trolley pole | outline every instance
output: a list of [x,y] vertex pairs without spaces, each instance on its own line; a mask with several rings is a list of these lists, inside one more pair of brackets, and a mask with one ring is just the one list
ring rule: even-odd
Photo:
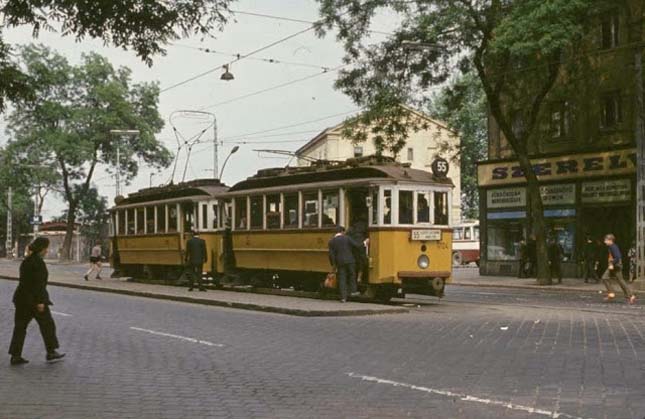
[[214,140],[213,138],[214,146],[214,150],[213,171],[213,176],[217,179],[219,173],[218,160],[218,141],[217,122],[216,118],[213,114],[214,123],[213,126],[213,130]]
[[6,252],[7,258],[13,258],[13,251],[12,228],[12,202],[13,196],[12,187],[8,187],[7,205],[8,209],[7,214],[7,234],[5,248],[6,246]]

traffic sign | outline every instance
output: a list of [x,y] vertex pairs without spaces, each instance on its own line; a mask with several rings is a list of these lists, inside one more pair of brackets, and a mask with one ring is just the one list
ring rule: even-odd
[[438,156],[431,165],[432,173],[437,177],[442,178],[446,178],[449,171],[449,164],[447,160]]

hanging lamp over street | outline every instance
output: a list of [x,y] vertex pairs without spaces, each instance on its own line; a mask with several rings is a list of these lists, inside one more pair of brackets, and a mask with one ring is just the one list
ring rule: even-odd
[[229,70],[229,64],[225,64],[223,67],[224,71],[220,78],[221,80],[228,81],[234,80],[234,76]]

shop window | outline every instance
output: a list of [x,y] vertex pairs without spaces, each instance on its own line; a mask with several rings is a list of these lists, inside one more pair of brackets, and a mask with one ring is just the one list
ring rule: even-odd
[[393,224],[392,223],[392,191],[390,190],[384,190],[384,203],[383,207],[384,217],[384,224],[389,225]]
[[354,146],[354,156],[355,158],[362,157],[364,154],[364,150],[362,146]]
[[434,192],[434,224],[441,225],[448,225],[448,192]]
[[562,247],[563,253],[563,261],[573,261],[575,254],[575,219],[547,219],[547,228],[552,238]]
[[212,229],[217,229],[219,226],[219,214],[220,214],[218,205],[213,203],[212,208]]
[[559,102],[553,105],[551,110],[550,133],[552,139],[561,139],[569,137],[570,133],[570,125],[569,104],[565,100],[564,102]]
[[254,196],[256,197],[251,197],[250,202],[250,209],[251,213],[250,218],[250,225],[251,229],[263,229],[263,202],[264,200],[262,196]]
[[489,222],[487,232],[488,243],[487,244],[487,259],[490,261],[507,261],[519,259],[519,244],[523,236],[523,228],[521,222],[514,220],[505,220],[497,222]]
[[126,229],[126,211],[119,211],[118,214],[118,229],[117,234],[119,235],[123,235],[127,234]]
[[325,227],[335,226],[338,225],[340,217],[339,216],[340,209],[339,208],[339,191],[328,191],[323,193],[323,202],[322,225]]
[[298,219],[299,213],[298,215],[299,202],[298,194],[284,194],[284,228],[297,228],[299,224]]
[[601,29],[601,33],[602,37],[601,44],[602,49],[610,49],[615,48],[619,45],[620,37],[619,38],[620,21],[618,13],[615,11],[605,15],[602,20]]
[[375,189],[371,191],[371,202],[372,220],[372,224],[376,226],[379,222],[379,217],[378,219],[379,211],[379,196],[378,189]]
[[600,101],[601,107],[601,127],[607,129],[615,129],[622,121],[622,109],[620,92],[614,91],[615,92],[610,92],[602,96]]
[[156,231],[159,233],[164,233],[166,229],[166,215],[167,207],[164,205],[159,205],[155,208],[157,209],[157,214]]
[[399,224],[413,224],[413,191],[399,191]]
[[429,194],[426,192],[417,192],[417,223],[430,223],[430,205]]
[[136,234],[144,234],[145,230],[145,226],[144,209],[142,208],[137,208],[136,211]]
[[151,234],[155,233],[155,214],[154,216],[155,208],[153,207],[147,207],[145,211],[146,223],[146,232],[147,234]]
[[178,230],[178,223],[179,217],[177,205],[169,205],[168,208],[168,232],[177,232]]
[[318,192],[309,192],[303,194],[303,227],[318,227],[319,201],[318,196]]
[[202,220],[201,225],[202,223],[202,229],[207,230],[208,228],[208,205],[206,204],[202,204],[201,209],[201,216]]
[[279,194],[274,195],[267,195],[266,200],[266,219],[268,229],[279,229],[281,220],[281,198]]
[[247,197],[241,198],[235,198],[235,229],[239,229],[244,230],[248,228],[247,211]]

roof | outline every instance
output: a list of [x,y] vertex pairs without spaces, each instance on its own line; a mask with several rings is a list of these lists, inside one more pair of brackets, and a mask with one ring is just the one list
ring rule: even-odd
[[342,163],[327,162],[323,164],[306,167],[291,167],[260,170],[257,174],[242,181],[231,187],[229,191],[234,192],[257,189],[292,185],[360,179],[382,179],[441,185],[453,185],[451,178],[439,178],[429,172],[410,168],[408,164],[395,163],[392,158],[376,157],[365,157],[356,159],[350,159]]
[[[295,152],[296,156],[300,155],[321,141],[334,131],[335,131],[342,127],[347,123],[344,121],[332,127],[326,128],[305,144],[297,150]],[[459,135],[456,131],[450,128],[446,123],[432,118],[428,115],[424,113],[407,106],[403,106],[406,110],[420,118],[424,119],[434,124],[439,126],[444,129],[449,131],[455,135]]]
[[206,196],[213,197],[228,190],[227,186],[223,184],[217,179],[199,179],[191,181],[143,189],[130,194],[125,198],[115,199],[116,205],[118,206],[179,198],[187,198],[197,196]]

